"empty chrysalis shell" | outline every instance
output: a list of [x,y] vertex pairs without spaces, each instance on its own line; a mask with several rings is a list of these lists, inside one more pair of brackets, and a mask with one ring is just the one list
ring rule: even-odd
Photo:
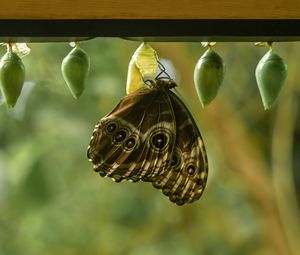
[[8,107],[14,107],[21,92],[23,85],[25,77],[25,67],[22,61],[18,55],[14,51],[9,50],[0,60],[0,71],[1,91]]
[[78,99],[83,92],[83,91],[85,87],[85,82],[89,71],[90,65],[89,57],[88,56],[86,52],[77,46],[70,51],[70,53],[63,59],[61,67],[63,77],[69,88],[74,98]]
[[129,94],[142,87],[144,83],[144,79],[152,78],[156,75],[158,67],[158,58],[156,52],[150,45],[146,43],[142,43],[137,49],[134,53],[131,60],[129,64],[128,71],[126,89],[126,93]]
[[126,93],[129,94],[135,91],[143,86],[143,78],[133,58],[132,58],[129,63],[127,77],[126,89]]
[[135,52],[132,57],[134,60],[143,77],[145,78],[149,77],[153,77],[156,73],[158,68],[158,58],[156,52],[149,44],[144,42],[139,47]]
[[278,96],[284,82],[287,76],[287,66],[283,59],[271,48],[263,57],[259,62],[256,68],[255,74],[259,90],[263,103],[265,109],[269,109],[274,103]]
[[203,107],[209,104],[216,96],[224,77],[224,64],[222,59],[216,52],[209,48],[201,57],[198,61],[195,67],[194,72],[194,81],[197,93],[201,103]]

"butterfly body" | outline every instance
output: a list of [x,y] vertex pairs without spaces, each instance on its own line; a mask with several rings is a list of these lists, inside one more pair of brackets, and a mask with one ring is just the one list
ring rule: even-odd
[[123,98],[113,110],[98,122],[93,133],[88,150],[88,157],[94,165],[94,170],[102,176],[112,177],[115,181],[130,180],[135,182],[140,180],[150,182],[168,196],[171,201],[179,205],[190,203],[199,199],[206,185],[208,170],[208,163],[205,148],[199,131],[190,113],[181,100],[170,89],[176,86],[173,80],[163,80],[158,79],[148,81],[149,85],[141,88]]

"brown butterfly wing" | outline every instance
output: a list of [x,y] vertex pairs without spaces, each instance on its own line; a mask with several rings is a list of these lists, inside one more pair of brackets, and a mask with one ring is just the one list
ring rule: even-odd
[[172,162],[170,168],[164,171],[159,175],[153,178],[146,180],[152,182],[155,187],[162,190],[165,195],[169,196],[169,199],[179,205],[196,201],[201,197],[206,184],[208,172],[208,163],[206,151],[199,131],[190,113],[181,100],[172,92],[168,90],[168,92],[175,116],[176,124],[176,139]]
[[111,177],[116,181],[120,181],[124,179],[138,181],[143,177],[148,178],[156,176],[170,166],[172,156],[175,142],[176,130],[172,105],[167,94],[158,89],[148,87],[144,87],[123,98],[111,113],[102,118],[95,127],[88,150],[88,157],[94,165],[94,170],[98,172],[102,176],[107,176]]

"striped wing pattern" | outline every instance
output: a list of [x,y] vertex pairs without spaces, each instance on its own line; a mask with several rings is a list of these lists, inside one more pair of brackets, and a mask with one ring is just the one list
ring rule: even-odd
[[173,93],[169,90],[169,94],[175,115],[176,123],[176,131],[175,146],[173,154],[173,159],[170,168],[166,171],[165,171],[160,175],[151,179],[151,181],[155,188],[161,189],[165,195],[169,196],[169,199],[179,205],[187,203],[192,203],[200,198],[204,190],[207,181],[208,171],[208,163],[206,151],[199,131],[196,124],[188,110],[180,99]]
[[94,164],[94,170],[104,177],[108,176],[117,182],[124,180],[129,180],[135,182],[141,180],[152,183],[154,187],[160,189],[173,202],[179,205],[193,202],[199,199],[205,187],[208,173],[208,163],[205,148],[199,131],[190,113],[183,103],[169,88],[167,82],[159,81],[160,86],[146,86],[124,97],[114,109],[97,123],[92,135],[87,154],[89,159]]

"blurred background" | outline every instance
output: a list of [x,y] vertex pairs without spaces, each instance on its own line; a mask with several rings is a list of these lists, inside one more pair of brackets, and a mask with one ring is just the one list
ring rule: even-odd
[[[86,88],[79,100],[74,100],[62,78],[60,67],[61,62],[71,49],[68,43],[30,43],[31,53],[23,59],[26,69],[26,83],[15,108],[9,110],[3,103],[0,107],[0,255],[30,254],[57,255],[113,255],[134,254],[153,255],[162,254],[183,255],[204,254],[208,255],[265,254],[297,255],[300,249],[300,219],[299,214],[300,194],[300,117],[299,113],[300,71],[300,44],[296,42],[274,43],[274,49],[288,63],[289,74],[276,105],[269,111],[264,111],[255,79],[255,67],[268,48],[255,47],[253,43],[218,43],[213,49],[222,57],[226,67],[225,79],[217,97],[207,108],[202,109],[194,88],[193,71],[197,61],[206,49],[199,43],[150,43],[161,58],[167,61],[171,74],[179,85],[178,90],[195,118],[205,143],[209,160],[208,184],[201,199],[195,203],[179,207],[148,183],[114,183],[110,178],[101,178],[93,169],[86,156],[87,147],[95,124],[124,96],[128,64],[133,53],[140,43],[116,38],[96,38],[82,43],[81,47],[90,55],[91,67]],[[1,55],[5,54],[5,48],[1,47]]]

